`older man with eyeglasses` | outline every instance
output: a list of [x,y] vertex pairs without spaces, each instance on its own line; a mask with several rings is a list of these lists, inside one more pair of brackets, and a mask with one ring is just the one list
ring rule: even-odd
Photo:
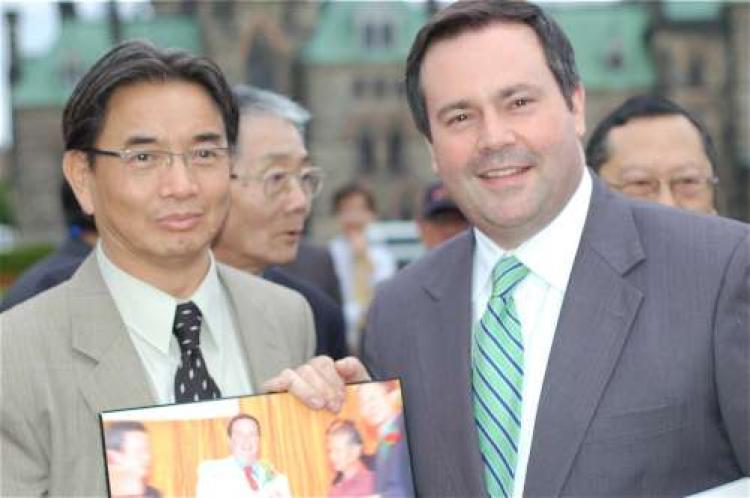
[[297,255],[306,219],[310,212],[312,201],[322,188],[323,172],[313,165],[303,138],[304,127],[310,117],[307,111],[287,97],[268,91],[241,85],[233,89],[240,111],[240,123],[231,192],[231,207],[225,224],[214,244],[214,251],[218,259],[225,263],[293,289],[301,293],[310,303],[315,321],[317,341],[316,352],[337,359],[344,357],[347,351],[344,330],[344,321],[341,309],[326,293],[311,283],[276,267],[293,261]]
[[716,174],[716,152],[712,139],[701,122],[685,109],[673,102],[662,97],[650,95],[639,95],[627,100],[603,119],[593,132],[586,148],[587,164],[601,176],[609,186],[629,196],[707,214],[715,214],[715,192],[718,181]]

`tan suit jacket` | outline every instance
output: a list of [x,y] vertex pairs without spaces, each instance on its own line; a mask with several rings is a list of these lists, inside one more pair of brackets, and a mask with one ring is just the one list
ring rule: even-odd
[[[155,405],[146,372],[99,271],[95,258],[91,255],[69,281],[0,315],[0,491],[0,496],[106,496],[106,486],[101,437],[97,415],[100,411]],[[301,296],[287,289],[219,264],[219,279],[228,292],[252,385],[257,390],[263,381],[279,373],[282,369],[299,365],[312,357],[315,346],[313,320],[308,304]]]

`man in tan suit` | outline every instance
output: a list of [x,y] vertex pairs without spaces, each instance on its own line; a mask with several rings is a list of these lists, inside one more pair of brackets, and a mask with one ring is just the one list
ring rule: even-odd
[[84,211],[94,216],[101,240],[71,280],[0,315],[0,496],[101,496],[107,494],[98,416],[100,411],[247,394],[262,388],[260,383],[282,370],[310,359],[315,346],[311,312],[303,298],[293,292],[217,263],[208,248],[227,215],[232,149],[236,142],[238,113],[231,92],[218,67],[208,60],[175,51],[161,51],[141,42],[125,42],[104,55],[78,83],[63,113],[64,173]]

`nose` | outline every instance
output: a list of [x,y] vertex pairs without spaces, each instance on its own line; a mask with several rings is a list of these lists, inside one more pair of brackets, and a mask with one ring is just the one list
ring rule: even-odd
[[174,197],[181,198],[193,196],[198,192],[198,184],[194,173],[184,156],[174,156],[172,162],[161,169],[161,195],[165,197]]
[[489,110],[483,114],[480,128],[477,140],[477,144],[480,150],[496,150],[510,144],[515,143],[515,135],[509,126],[507,120],[504,120],[498,113],[493,110]]
[[660,204],[672,207],[678,207],[678,204],[674,195],[668,182],[659,181],[659,189],[656,200]]
[[286,195],[286,210],[290,212],[305,212],[309,211],[311,204],[311,196],[306,193],[302,185],[301,179],[298,177],[292,177]]

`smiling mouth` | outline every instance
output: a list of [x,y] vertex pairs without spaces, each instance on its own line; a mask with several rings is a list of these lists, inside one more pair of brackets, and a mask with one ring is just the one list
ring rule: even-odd
[[490,180],[497,179],[508,178],[520,175],[530,170],[531,166],[517,166],[513,167],[507,167],[491,169],[477,173],[480,178]]

